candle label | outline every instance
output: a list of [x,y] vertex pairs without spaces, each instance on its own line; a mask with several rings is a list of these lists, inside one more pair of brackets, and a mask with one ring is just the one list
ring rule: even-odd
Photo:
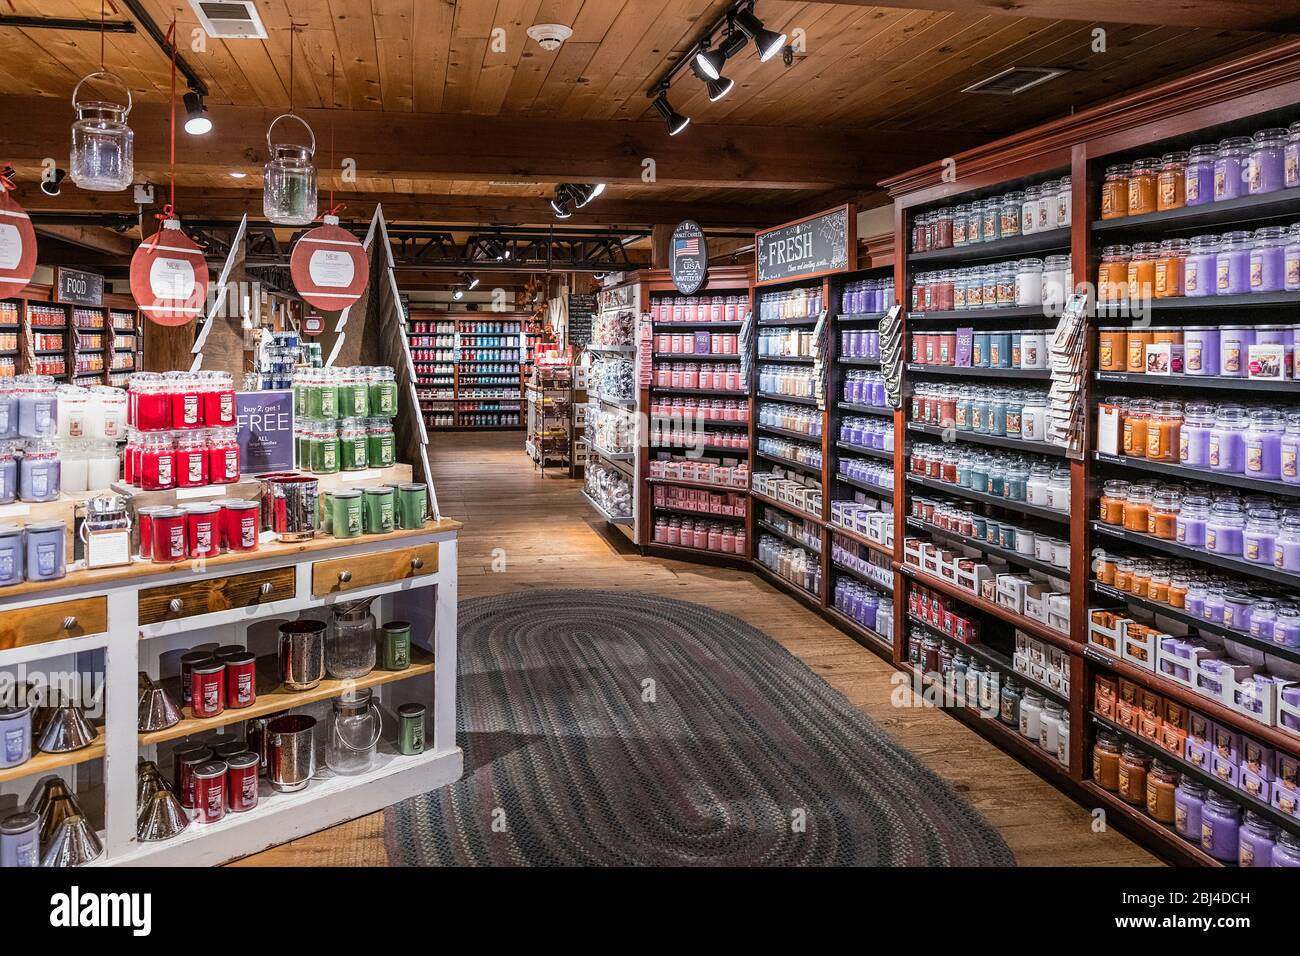
[[1263,470],[1263,450],[1261,446],[1247,444],[1246,449],[1246,459],[1245,464],[1247,472],[1259,472]]
[[1282,451],[1282,474],[1286,477],[1297,477],[1298,473],[1297,464],[1297,449],[1293,447],[1289,448],[1284,447]]
[[160,487],[166,487],[170,485],[173,479],[172,460],[171,456],[159,456],[157,460],[157,467],[158,483]]
[[187,425],[197,425],[199,420],[199,401],[197,395],[185,395],[182,399],[182,422]]
[[212,549],[212,532],[211,525],[206,523],[201,523],[196,526],[195,535],[195,551],[200,554],[208,554]]
[[[1184,282],[1186,290],[1189,294],[1196,291],[1199,285],[1198,274],[1198,265],[1193,261],[1189,259],[1185,264]],[[1189,199],[1193,198],[1193,193],[1189,190]]]
[[1230,263],[1226,260],[1217,264],[1217,285],[1219,290],[1226,290],[1229,288],[1230,270]]
[[178,524],[169,530],[169,535],[167,543],[169,550],[169,556],[171,560],[180,560],[184,555],[184,543],[185,535],[183,526]]
[[235,415],[235,401],[233,393],[223,393],[220,398],[219,409],[220,418],[223,423],[233,423]]
[[188,484],[203,484],[203,468],[202,470],[203,459],[201,453],[191,453],[188,457],[186,472]]
[[1263,263],[1261,258],[1252,254],[1250,261],[1250,284],[1252,288],[1260,288],[1263,284]]
[[240,529],[240,541],[243,548],[250,549],[255,546],[256,540],[256,524],[252,517],[249,517],[241,520]]

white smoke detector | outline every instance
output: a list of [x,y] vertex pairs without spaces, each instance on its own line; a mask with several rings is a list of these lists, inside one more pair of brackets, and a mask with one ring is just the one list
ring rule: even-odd
[[548,51],[553,51],[559,48],[563,42],[573,35],[570,27],[560,24],[536,24],[527,29],[527,35],[534,40],[544,49]]

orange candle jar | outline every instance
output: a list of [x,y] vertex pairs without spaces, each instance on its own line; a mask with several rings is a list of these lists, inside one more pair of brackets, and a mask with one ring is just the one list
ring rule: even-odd
[[1117,788],[1120,798],[1133,805],[1143,805],[1146,801],[1146,793],[1147,779],[1151,761],[1143,752],[1131,745],[1124,745],[1117,772]]
[[1123,524],[1124,505],[1130,487],[1129,482],[1121,480],[1109,480],[1104,483],[1099,506],[1099,520],[1105,523],[1118,526]]
[[1128,215],[1140,215],[1157,211],[1157,180],[1162,165],[1160,160],[1153,157],[1136,160],[1131,166],[1127,187],[1127,207]]
[[1098,582],[1105,585],[1114,586],[1117,567],[1117,560],[1114,556],[1104,552],[1096,553],[1093,564],[1093,569]]
[[1126,280],[1128,284],[1128,296],[1130,300],[1148,300],[1153,297],[1156,278],[1156,265],[1160,250],[1159,244],[1152,242],[1136,243],[1132,248],[1126,274]]
[[1093,747],[1093,778],[1097,785],[1113,793],[1119,789],[1119,771],[1121,754],[1118,736],[1108,731],[1100,731]]
[[1149,515],[1151,504],[1151,496],[1150,491],[1145,485],[1132,485],[1125,500],[1123,512],[1123,526],[1126,530],[1144,533],[1148,530]]
[[1183,418],[1181,405],[1176,402],[1159,402],[1154,405],[1147,426],[1146,459],[1154,461],[1178,462],[1180,451],[1180,430]]
[[1152,494],[1148,517],[1147,533],[1165,540],[1174,540],[1176,536],[1176,524],[1181,497],[1178,491],[1171,489],[1161,489]]
[[1149,562],[1136,562],[1129,593],[1137,597],[1147,598],[1153,570]]
[[1127,367],[1127,336],[1126,329],[1112,327],[1099,329],[1099,367],[1101,371],[1123,372]]
[[1168,604],[1170,581],[1167,571],[1154,568],[1149,582],[1147,596],[1149,600]]
[[1148,814],[1160,823],[1171,824],[1175,821],[1176,812],[1175,803],[1175,792],[1179,779],[1179,775],[1172,766],[1156,759],[1148,771],[1146,779],[1146,805]]
[[1128,214],[1128,184],[1130,168],[1127,164],[1120,164],[1106,168],[1102,187],[1101,204],[1101,218],[1105,220],[1123,217]]
[[1126,336],[1127,346],[1127,371],[1133,373],[1146,373],[1146,347],[1154,342],[1154,332],[1146,329],[1130,329]]
[[1163,154],[1157,179],[1157,192],[1156,203],[1158,211],[1184,207],[1186,203],[1186,167],[1189,156],[1186,152],[1177,151]]
[[1176,608],[1185,608],[1189,582],[1185,575],[1171,575],[1170,579],[1168,604]]
[[1184,295],[1184,269],[1189,243],[1184,239],[1170,239],[1160,242],[1159,251],[1155,264],[1155,273],[1154,294],[1155,298],[1179,297]]
[[1126,404],[1123,415],[1123,450],[1125,455],[1131,457],[1145,457],[1148,440],[1148,421],[1153,409],[1153,401],[1146,399],[1136,399]]
[[1098,273],[1097,293],[1099,302],[1121,302],[1128,300],[1128,262],[1131,252],[1130,246],[1120,244],[1104,247]]
[[1114,582],[1115,589],[1131,594],[1133,583],[1133,578],[1135,570],[1135,563],[1127,559],[1116,561],[1116,568]]

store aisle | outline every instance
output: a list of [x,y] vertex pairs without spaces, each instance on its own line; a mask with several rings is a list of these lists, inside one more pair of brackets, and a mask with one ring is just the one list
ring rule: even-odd
[[[1114,830],[1095,834],[1089,813],[956,720],[933,708],[896,708],[891,702],[893,669],[814,614],[749,573],[639,556],[619,533],[605,528],[578,494],[579,482],[538,476],[525,457],[519,432],[435,433],[431,453],[437,494],[444,514],[464,521],[459,568],[461,596],[467,598],[533,588],[593,588],[636,590],[698,603],[739,617],[775,638],[962,794],[999,831],[1021,865],[1151,865],[1159,862]],[[382,836],[383,814],[374,814],[245,859],[239,865],[381,865],[387,862]]]

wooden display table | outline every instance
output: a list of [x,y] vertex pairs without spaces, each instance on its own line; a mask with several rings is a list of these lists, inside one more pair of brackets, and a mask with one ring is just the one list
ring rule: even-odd
[[[105,852],[100,864],[209,865],[228,861],[374,811],[457,780],[462,771],[462,754],[455,741],[458,522],[442,519],[417,530],[345,540],[323,537],[295,544],[265,543],[256,552],[168,564],[138,562],[126,567],[71,571],[60,581],[25,583],[0,591],[0,668],[13,673],[62,672],[102,674],[105,704],[98,738],[91,746],[65,754],[34,753],[29,762],[0,772],[0,807],[23,801],[51,773],[62,775],[101,831]],[[154,760],[170,778],[172,749],[188,740],[240,740],[245,719],[323,704],[354,687],[370,687],[383,713],[383,733],[375,765],[364,774],[334,775],[323,763],[326,722],[320,719],[316,728],[317,772],[305,790],[279,794],[263,778],[257,807],[208,825],[193,822],[175,838],[161,842],[136,841],[136,760]],[[194,718],[186,707],[181,723],[154,733],[137,732],[137,675],[143,671],[175,692],[179,655],[196,647],[243,644],[263,658],[275,659],[278,623],[306,616],[327,620],[332,604],[370,598],[378,622],[400,619],[412,623],[412,664],[401,672],[378,669],[353,681],[324,680],[313,690],[294,692],[276,684],[272,675],[259,675],[257,703],[204,720]],[[395,708],[410,701],[424,703],[432,720],[431,745],[420,755],[397,754]]]

